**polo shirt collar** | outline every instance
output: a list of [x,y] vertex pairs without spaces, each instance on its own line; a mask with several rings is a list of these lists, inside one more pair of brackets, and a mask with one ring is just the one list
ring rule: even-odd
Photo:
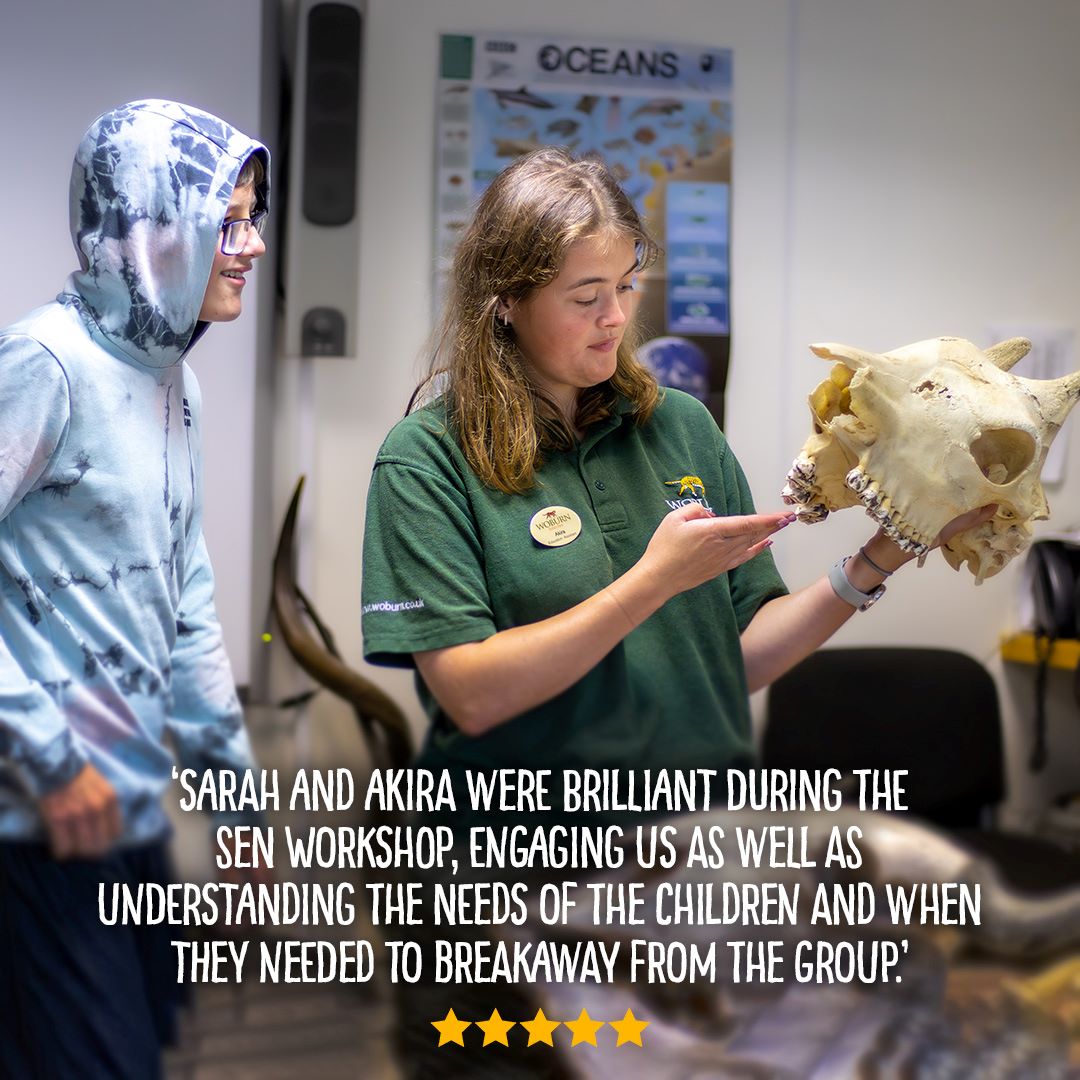
[[632,412],[633,407],[631,402],[621,393],[617,398],[615,405],[607,418],[587,431],[579,444],[579,453],[583,454],[589,451],[598,441],[623,424],[623,417]]

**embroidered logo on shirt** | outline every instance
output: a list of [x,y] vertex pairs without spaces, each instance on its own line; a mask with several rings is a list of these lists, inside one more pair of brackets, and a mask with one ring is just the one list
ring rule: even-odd
[[665,500],[671,509],[675,509],[693,502],[699,503],[707,509],[713,510],[705,496],[705,487],[701,478],[695,475],[685,475],[676,480],[664,482],[666,486],[678,486],[677,497]]
[[679,485],[678,495],[681,496],[688,491],[694,496],[699,495],[704,498],[705,492],[704,484],[699,477],[691,475],[687,475],[675,480],[665,482],[665,485],[670,486]]

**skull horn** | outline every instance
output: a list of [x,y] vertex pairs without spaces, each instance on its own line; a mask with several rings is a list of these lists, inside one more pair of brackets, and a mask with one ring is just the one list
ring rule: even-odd
[[1063,424],[1070,411],[1080,398],[1080,370],[1055,380],[1036,380],[1013,376],[1035,399],[1046,421],[1059,427]]
[[1020,337],[1013,337],[992,346],[985,350],[985,356],[1001,370],[1008,371],[1031,350],[1031,340]]
[[850,346],[836,343],[819,343],[810,346],[811,351],[818,357],[842,362],[852,368],[872,367],[881,363],[881,357],[877,354]]

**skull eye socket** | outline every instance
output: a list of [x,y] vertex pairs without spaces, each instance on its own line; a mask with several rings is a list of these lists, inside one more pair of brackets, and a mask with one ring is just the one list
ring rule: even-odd
[[1027,432],[1017,429],[996,429],[982,433],[971,445],[971,452],[979,468],[990,483],[998,485],[1008,484],[1027,469],[1035,458],[1036,442]]

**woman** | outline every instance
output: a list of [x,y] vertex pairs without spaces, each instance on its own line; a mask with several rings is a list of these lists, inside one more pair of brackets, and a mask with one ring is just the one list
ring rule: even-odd
[[431,769],[544,768],[718,768],[746,766],[753,755],[748,697],[820,645],[880,588],[888,574],[910,559],[879,530],[854,557],[811,586],[789,596],[768,551],[772,535],[795,519],[792,513],[756,514],[741,468],[704,406],[674,389],[662,390],[633,354],[634,281],[657,253],[635,210],[602,163],[549,147],[517,159],[486,190],[456,252],[433,368],[442,394],[396,425],[377,456],[369,497],[364,558],[365,653],[372,662],[415,667],[432,727],[417,764]]

